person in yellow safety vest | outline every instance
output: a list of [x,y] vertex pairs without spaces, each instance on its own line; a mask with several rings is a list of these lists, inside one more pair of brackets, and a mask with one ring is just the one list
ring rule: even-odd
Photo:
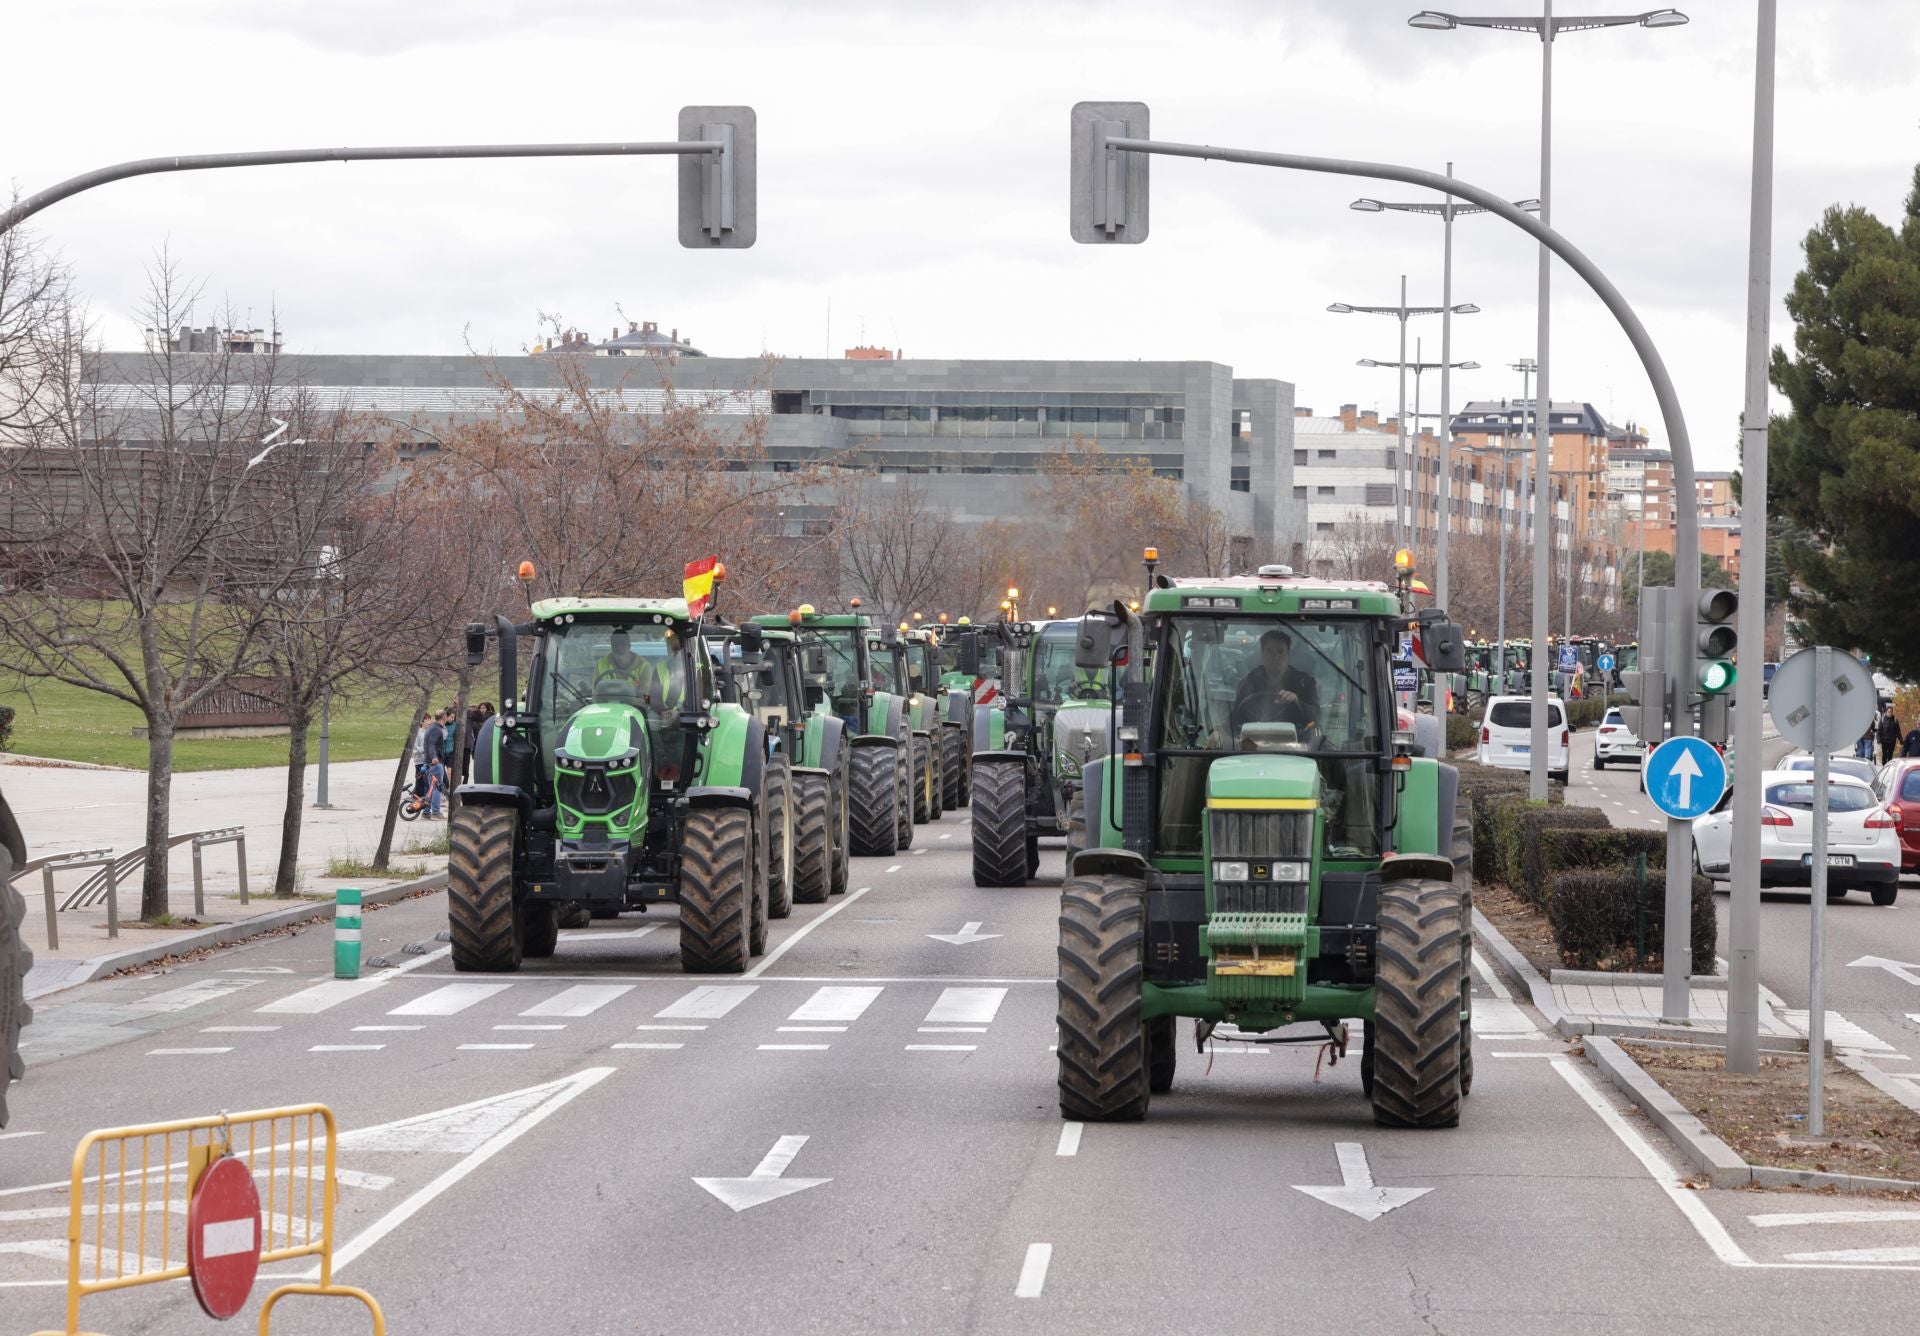
[[596,692],[602,682],[612,681],[628,683],[644,703],[663,709],[677,707],[683,692],[679,689],[683,684],[678,635],[670,629],[666,634],[667,658],[657,665],[632,651],[629,634],[624,631],[615,631],[611,636],[609,653],[600,657],[596,664],[594,682]]

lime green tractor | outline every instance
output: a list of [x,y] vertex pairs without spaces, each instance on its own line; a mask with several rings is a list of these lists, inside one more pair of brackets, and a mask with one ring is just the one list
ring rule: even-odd
[[912,845],[914,800],[913,739],[906,699],[890,688],[891,665],[874,653],[872,625],[855,600],[849,613],[820,613],[808,604],[797,609],[797,620],[776,616],[755,618],[764,625],[789,626],[804,649],[822,648],[826,662],[813,687],[825,700],[827,710],[844,724],[843,741],[850,748],[847,808],[850,852],[862,856],[889,856]]
[[[1075,855],[1062,890],[1058,963],[1058,1092],[1063,1117],[1078,1120],[1138,1120],[1175,1079],[1177,1017],[1192,1017],[1200,1047],[1224,1024],[1235,1042],[1331,1044],[1335,1062],[1345,1055],[1350,1021],[1365,1022],[1360,1078],[1377,1122],[1398,1127],[1453,1126],[1471,1084],[1470,881],[1455,874],[1456,770],[1415,754],[1411,732],[1399,732],[1389,666],[1402,632],[1413,630],[1421,658],[1438,673],[1464,668],[1460,631],[1437,610],[1414,614],[1387,584],[1301,579],[1285,567],[1262,567],[1256,576],[1186,580],[1157,579],[1138,615],[1121,604],[1081,620],[1075,662],[1108,674],[1115,688],[1106,752],[1083,767],[1090,846]],[[1304,1036],[1278,1033],[1301,1022],[1318,1025]]]
[[[453,964],[461,971],[508,972],[555,951],[562,906],[581,906],[599,915],[677,903],[681,962],[689,973],[741,973],[765,949],[770,857],[769,774],[786,763],[771,764],[764,723],[736,701],[721,700],[705,630],[684,599],[553,598],[533,603],[529,623],[470,624],[466,632],[469,664],[482,662],[490,635],[498,647],[502,708],[475,739],[475,782],[461,786],[449,829],[449,925]],[[533,654],[523,696],[518,671],[520,642],[531,640]]]

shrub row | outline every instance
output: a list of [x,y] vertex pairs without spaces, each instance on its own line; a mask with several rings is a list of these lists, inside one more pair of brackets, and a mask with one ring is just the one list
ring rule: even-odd
[[11,751],[14,725],[17,716],[15,707],[0,705],[0,752]]
[[[1562,961],[1570,968],[1622,970],[1660,970],[1664,932],[1664,874],[1656,875],[1651,868],[1643,886],[1635,870],[1590,868],[1551,875],[1546,908]],[[1690,971],[1696,974],[1713,973],[1718,912],[1709,878],[1697,875],[1692,878]]]
[[1449,753],[1456,752],[1472,748],[1477,744],[1479,725],[1478,721],[1462,715],[1448,714],[1445,720],[1446,737],[1445,744]]
[[1564,806],[1558,807],[1510,801],[1499,805],[1493,824],[1498,845],[1496,866],[1501,870],[1500,880],[1518,895],[1536,904],[1544,903],[1546,876],[1559,867],[1549,868],[1542,856],[1542,835],[1549,830],[1603,831],[1611,829],[1605,813],[1596,808]]

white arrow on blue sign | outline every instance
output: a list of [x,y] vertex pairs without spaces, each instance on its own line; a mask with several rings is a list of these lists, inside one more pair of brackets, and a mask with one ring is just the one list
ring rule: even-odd
[[1695,737],[1679,736],[1667,740],[1653,750],[1645,762],[1646,789],[1655,806],[1670,818],[1690,821],[1712,810],[1725,792],[1728,778],[1725,761],[1713,746]]
[[1609,654],[1600,654],[1597,660],[1597,668],[1604,673],[1613,671],[1615,665],[1614,655]]

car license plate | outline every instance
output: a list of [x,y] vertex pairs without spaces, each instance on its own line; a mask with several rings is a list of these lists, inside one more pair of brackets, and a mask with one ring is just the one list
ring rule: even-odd
[[[1831,868],[1835,867],[1850,868],[1855,866],[1855,857],[1851,855],[1829,854],[1827,858],[1827,866]],[[1810,866],[1812,862],[1812,854],[1803,854],[1803,866]]]
[[1530,744],[1513,746],[1510,749],[1511,754],[1518,755],[1525,755],[1530,754]]

